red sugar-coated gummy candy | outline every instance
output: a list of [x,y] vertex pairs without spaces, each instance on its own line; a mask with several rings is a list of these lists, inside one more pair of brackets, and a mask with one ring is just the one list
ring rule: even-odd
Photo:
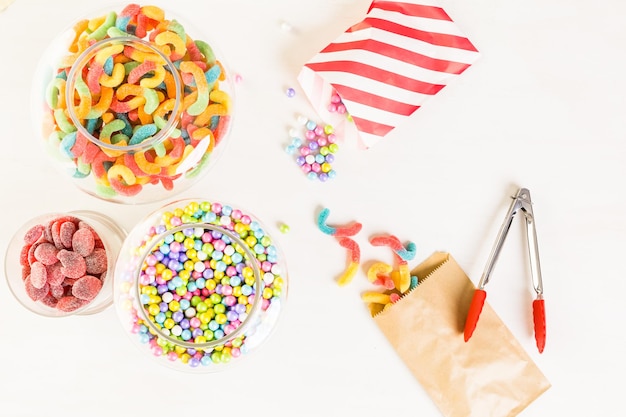
[[28,266],[30,265],[28,257],[29,252],[32,246],[32,244],[28,244],[23,246],[20,253],[20,265],[24,266]]
[[72,295],[78,298],[83,300],[90,301],[97,295],[102,287],[102,281],[94,276],[87,275],[77,280],[72,287]]
[[74,311],[87,304],[88,302],[77,298],[71,295],[67,295],[59,299],[56,305],[56,308],[62,311],[66,312],[70,312]]
[[49,293],[49,294],[42,298],[40,301],[45,305],[52,308],[56,308],[56,307],[58,303],[58,299],[53,296],[53,295]]
[[59,285],[50,285],[50,289],[49,294],[58,299],[62,298],[65,294],[65,289],[63,286]]
[[60,240],[63,247],[67,249],[72,249],[73,236],[76,231],[77,227],[74,223],[70,221],[66,221],[61,224],[59,232]]
[[75,252],[70,251],[63,249],[58,252],[57,257],[62,265],[61,271],[66,277],[73,278],[79,278],[83,276],[87,270],[86,267],[86,259],[79,254]]
[[30,271],[31,271],[30,265],[26,265],[22,267],[22,280],[24,280],[30,275]]
[[65,278],[65,277],[61,270],[62,266],[63,265],[59,262],[52,265],[46,266],[47,274],[47,281],[49,285],[54,286],[60,286]]
[[102,248],[95,248],[91,254],[84,258],[84,261],[86,265],[86,271],[88,274],[95,275],[101,274],[107,270],[107,259],[106,250]]
[[29,246],[36,242],[43,234],[44,232],[44,226],[42,225],[35,225],[25,233],[24,238],[24,243]]
[[34,287],[39,289],[43,288],[47,281],[47,273],[46,266],[39,262],[34,262],[31,266],[31,270],[30,281],[33,286]]
[[[51,265],[59,261],[57,257],[59,251],[56,246],[51,243],[44,242],[37,245],[34,251],[34,256],[35,260],[40,262],[45,265]],[[34,262],[30,262],[31,264]]]
[[79,231],[81,229],[85,229],[90,230],[94,238],[95,246],[97,248],[104,248],[104,245],[102,241],[99,236],[93,228],[86,223],[82,221],[81,220],[78,224]]
[[81,228],[76,231],[72,236],[71,245],[74,251],[85,257],[92,253],[95,247],[95,242],[94,235],[92,231],[86,228]]
[[52,242],[59,250],[64,248],[61,242],[60,234],[60,230],[61,222],[57,220],[52,223],[51,228]]
[[36,288],[32,285],[30,276],[25,279],[24,283],[26,292],[29,297],[34,301],[40,300],[47,295],[49,291],[49,287],[47,283],[41,288]]

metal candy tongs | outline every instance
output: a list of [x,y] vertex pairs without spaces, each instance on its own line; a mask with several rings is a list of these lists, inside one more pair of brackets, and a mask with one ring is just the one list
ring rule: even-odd
[[546,326],[545,309],[543,295],[543,287],[540,267],[539,256],[535,225],[535,220],[532,207],[532,203],[529,190],[521,187],[516,194],[504,220],[489,258],[472,300],[468,313],[465,325],[464,336],[466,342],[470,339],[475,329],[486,298],[485,286],[488,282],[491,273],[512,223],[514,217],[520,209],[526,220],[527,238],[533,287],[538,297],[533,302],[533,315],[535,338],[539,353],[543,352],[545,346],[546,332]]

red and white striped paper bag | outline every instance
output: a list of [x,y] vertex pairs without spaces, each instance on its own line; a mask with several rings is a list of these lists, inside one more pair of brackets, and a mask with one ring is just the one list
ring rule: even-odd
[[337,127],[345,121],[345,116],[329,110],[330,97],[335,92],[339,95],[356,127],[360,144],[366,148],[371,147],[410,116],[430,97],[436,94],[454,78],[475,62],[479,55],[474,45],[460,31],[454,22],[435,0],[414,0],[394,1],[374,0],[364,20],[352,26],[304,65],[297,79],[323,121]]

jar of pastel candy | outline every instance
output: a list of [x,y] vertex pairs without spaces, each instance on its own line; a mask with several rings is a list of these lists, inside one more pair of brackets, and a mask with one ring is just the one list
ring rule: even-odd
[[185,190],[204,175],[222,152],[229,132],[233,115],[233,88],[229,74],[217,49],[187,23],[156,6],[130,4],[120,10],[112,10],[79,20],[52,42],[38,68],[33,91],[33,111],[39,135],[48,153],[56,163],[79,188],[92,195],[108,201],[132,204],[158,201]]
[[143,351],[162,364],[181,370],[196,372],[218,371],[239,362],[264,342],[272,332],[284,307],[288,288],[288,280],[285,260],[276,243],[257,219],[247,212],[229,205],[200,199],[187,199],[170,203],[148,216],[131,231],[121,250],[115,270],[114,287],[114,302],[119,316],[132,341]]
[[16,231],[8,245],[4,264],[5,274],[9,288],[15,297],[25,308],[39,315],[50,317],[63,317],[71,315],[88,315],[98,313],[113,303],[113,270],[119,252],[126,235],[125,231],[114,223],[110,218],[99,213],[90,211],[74,211],[66,213],[48,213],[29,220]]

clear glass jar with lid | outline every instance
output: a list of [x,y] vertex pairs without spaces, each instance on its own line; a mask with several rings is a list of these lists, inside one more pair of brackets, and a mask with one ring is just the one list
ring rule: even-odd
[[206,37],[191,25],[158,7],[130,4],[116,11],[101,12],[78,20],[54,40],[41,60],[36,76],[32,100],[37,131],[54,161],[82,191],[108,201],[130,204],[159,201],[187,189],[206,173],[223,151],[233,118],[234,91],[229,72],[221,55],[214,45],[206,42]]
[[131,339],[139,348],[162,364],[191,372],[208,372],[221,370],[235,363],[262,344],[272,332],[284,308],[288,287],[288,280],[285,260],[279,248],[258,220],[249,213],[226,204],[200,199],[186,199],[170,203],[154,212],[132,229],[121,250],[115,270],[114,301],[118,314]]

